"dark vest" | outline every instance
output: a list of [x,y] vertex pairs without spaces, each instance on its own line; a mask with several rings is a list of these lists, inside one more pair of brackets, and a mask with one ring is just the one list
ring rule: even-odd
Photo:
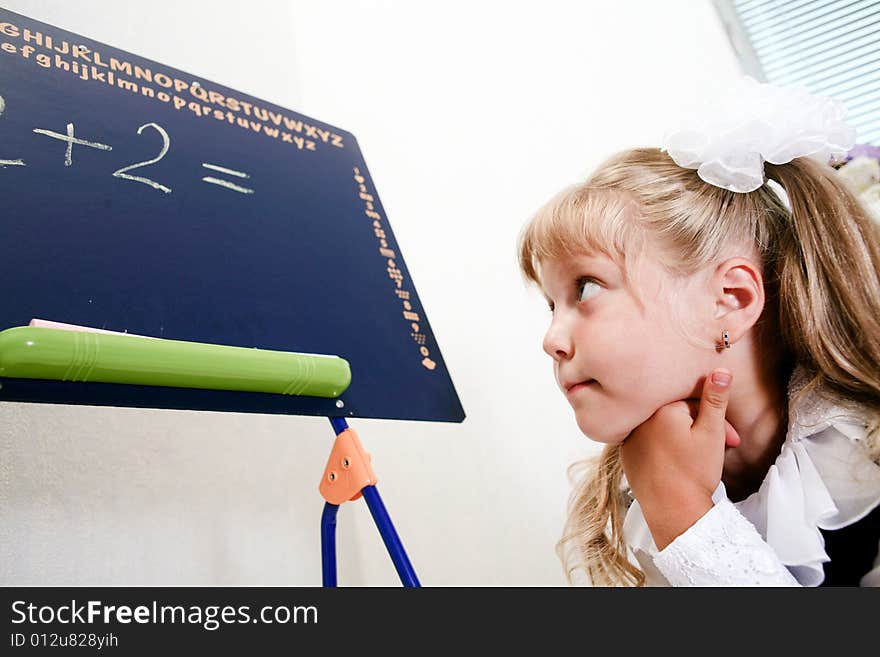
[[873,563],[878,553],[878,543],[880,543],[880,506],[877,506],[866,516],[857,522],[836,530],[820,530],[825,540],[825,550],[832,561],[823,564],[825,579],[819,586],[832,586],[836,587],[859,586],[859,579],[873,569]]

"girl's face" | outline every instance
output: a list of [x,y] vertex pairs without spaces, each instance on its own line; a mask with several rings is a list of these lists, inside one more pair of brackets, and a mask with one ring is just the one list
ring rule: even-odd
[[[638,271],[630,275],[643,306],[625,286],[622,272],[614,261],[600,253],[590,253],[541,263],[542,287],[553,312],[550,326],[544,338],[543,347],[553,360],[555,378],[574,411],[578,427],[590,439],[604,443],[619,443],[664,404],[698,395],[698,381],[711,367],[712,351],[700,349],[687,342],[681,331],[682,322],[693,321],[698,308],[710,308],[705,286],[698,285],[699,277],[687,285],[674,287],[670,276],[648,255],[642,258]],[[672,310],[674,303],[683,309],[676,314]]]

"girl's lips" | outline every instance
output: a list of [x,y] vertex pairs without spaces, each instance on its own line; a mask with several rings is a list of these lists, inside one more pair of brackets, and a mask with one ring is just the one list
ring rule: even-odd
[[576,384],[569,388],[566,393],[567,396],[570,396],[574,394],[578,391],[586,388],[595,383],[595,380],[591,379],[590,380]]

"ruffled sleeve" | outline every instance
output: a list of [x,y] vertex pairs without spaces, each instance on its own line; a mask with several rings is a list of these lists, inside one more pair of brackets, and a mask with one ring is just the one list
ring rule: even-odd
[[755,528],[727,498],[724,486],[721,482],[713,495],[714,506],[686,531],[677,537],[661,551],[657,550],[638,502],[633,502],[625,519],[624,533],[646,575],[648,586],[799,586],[799,582]]
[[[814,391],[804,396],[797,407],[789,405],[789,429],[780,453],[757,492],[735,504],[728,499],[722,482],[713,494],[714,507],[659,553],[637,501],[632,503],[624,522],[624,537],[652,585],[785,585],[818,586],[824,579],[823,563],[829,562],[821,530],[835,530],[859,521],[880,504],[880,466],[870,459],[864,447],[869,425],[869,414],[839,405]],[[861,579],[862,586],[880,586],[880,553],[872,570]],[[802,387],[806,379],[804,371],[797,368],[790,384],[790,396]]]
[[655,564],[672,586],[799,586],[798,582],[770,546],[758,533],[755,528],[735,507],[727,498],[722,489],[719,501],[687,531],[679,536],[654,557]]

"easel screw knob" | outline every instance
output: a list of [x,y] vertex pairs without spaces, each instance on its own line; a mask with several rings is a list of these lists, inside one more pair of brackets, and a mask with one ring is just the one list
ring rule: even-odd
[[377,480],[370,464],[371,456],[365,452],[354,430],[349,427],[337,436],[318,489],[326,501],[332,504],[339,505],[346,501],[354,501],[362,496],[361,490],[367,486],[375,486]]

